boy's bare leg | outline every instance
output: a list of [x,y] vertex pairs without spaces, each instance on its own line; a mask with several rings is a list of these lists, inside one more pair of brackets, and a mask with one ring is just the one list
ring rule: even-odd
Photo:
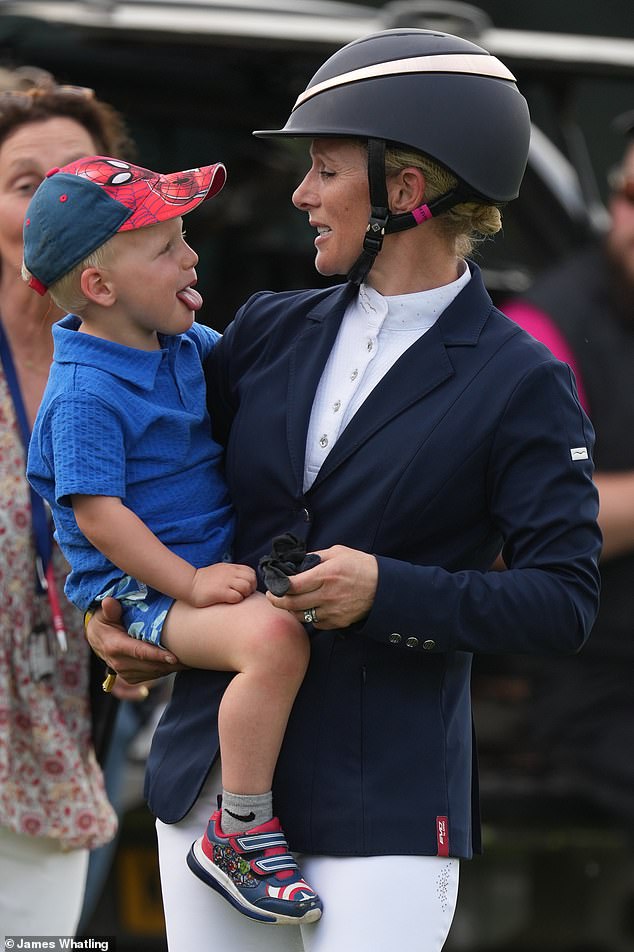
[[273,775],[289,714],[305,673],[309,657],[309,646],[306,632],[291,614],[272,607],[261,593],[255,593],[238,604],[218,604],[200,609],[176,601],[167,617],[162,634],[162,643],[184,663],[193,667],[237,672],[225,691],[219,710],[219,729],[224,789],[241,794],[260,794],[271,790]]
[[298,925],[319,919],[322,909],[321,899],[304,879],[288,848],[279,820],[273,816],[272,779],[288,717],[309,661],[308,635],[291,613],[275,608],[257,591],[239,603],[219,603],[204,609],[194,609],[179,601],[173,605],[163,630],[163,643],[189,665],[237,672],[224,692],[219,711],[222,782],[222,813],[214,811],[203,834],[191,846],[186,862],[194,874],[247,916],[273,923]]

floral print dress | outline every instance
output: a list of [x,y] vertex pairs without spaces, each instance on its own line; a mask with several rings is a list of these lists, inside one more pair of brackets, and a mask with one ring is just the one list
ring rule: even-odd
[[[52,627],[48,599],[36,593],[29,490],[25,475],[25,456],[10,392],[0,363],[0,825],[19,833],[58,840],[63,848],[93,848],[110,841],[116,830],[116,816],[106,797],[102,774],[92,748],[89,697],[89,648],[84,638],[81,614],[61,595],[62,607],[68,638],[68,652],[61,654],[52,635],[49,640],[54,650],[54,675],[34,681],[31,674],[31,632],[43,626],[50,635]],[[54,567],[61,594],[67,567],[60,550],[54,545]]]

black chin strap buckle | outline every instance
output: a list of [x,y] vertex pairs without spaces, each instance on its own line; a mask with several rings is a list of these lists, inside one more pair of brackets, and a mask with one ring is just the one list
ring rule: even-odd
[[382,245],[389,216],[389,210],[386,208],[372,207],[371,214],[365,234],[363,246],[365,250],[375,256],[380,252]]
[[365,235],[361,254],[347,275],[348,280],[356,284],[361,284],[365,279],[374,262],[376,257],[381,250],[389,217],[388,199],[385,175],[385,140],[369,138],[368,143],[368,173],[371,210],[369,221]]
[[347,275],[348,280],[355,284],[359,285],[364,281],[376,258],[381,249],[386,230],[389,213],[388,208],[372,206],[371,214],[364,238],[363,247],[361,254]]

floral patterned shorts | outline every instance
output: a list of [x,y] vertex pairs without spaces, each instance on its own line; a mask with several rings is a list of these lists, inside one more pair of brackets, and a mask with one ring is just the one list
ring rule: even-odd
[[131,636],[160,646],[162,629],[167,614],[173,603],[174,599],[147,586],[133,577],[125,575],[97,597],[96,601],[100,602],[106,597],[112,597],[120,601],[122,608],[122,622]]

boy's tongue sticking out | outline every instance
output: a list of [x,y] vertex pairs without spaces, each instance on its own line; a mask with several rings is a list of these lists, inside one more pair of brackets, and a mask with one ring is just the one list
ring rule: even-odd
[[177,297],[193,311],[198,311],[202,306],[202,298],[199,292],[193,287],[188,287],[177,293]]

